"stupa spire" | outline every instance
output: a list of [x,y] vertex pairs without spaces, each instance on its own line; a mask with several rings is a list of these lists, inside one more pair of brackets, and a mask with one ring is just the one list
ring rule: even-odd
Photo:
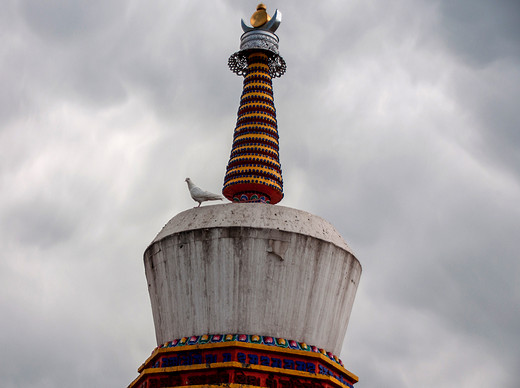
[[[323,219],[303,211],[282,206],[232,203],[188,209],[172,218],[144,252],[145,270],[155,327],[157,347],[138,370],[139,375],[128,388],[177,387],[191,388],[204,387],[257,388],[292,387],[353,388],[359,377],[345,369],[337,354],[341,351],[361,273],[361,265],[334,227]],[[223,192],[232,201],[277,203],[283,198],[281,170],[278,156],[278,140],[276,116],[272,93],[272,79],[285,73],[285,63],[278,53],[278,38],[274,33],[282,19],[278,10],[271,18],[261,3],[251,18],[251,26],[242,21],[243,33],[239,51],[231,56],[229,63],[231,70],[244,77],[244,85]],[[194,188],[187,179],[195,200],[204,199],[208,194]]]
[[279,53],[278,38],[274,33],[281,22],[281,14],[277,9],[272,17],[268,15],[264,4],[259,4],[256,11],[251,18],[249,27],[242,19],[242,28],[244,33],[241,37],[240,50],[230,56],[228,63],[230,69],[238,75],[244,76],[243,90],[238,111],[231,153],[224,181],[223,193],[225,197],[234,202],[262,202],[276,204],[283,198],[283,184],[281,166],[279,160],[279,150],[276,111],[273,97],[272,78],[279,77],[285,73],[286,65]]

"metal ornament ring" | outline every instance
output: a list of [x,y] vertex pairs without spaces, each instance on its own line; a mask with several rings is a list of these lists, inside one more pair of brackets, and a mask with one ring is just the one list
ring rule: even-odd
[[[228,60],[228,65],[231,71],[240,76],[245,76],[248,72],[248,67],[247,56],[242,50],[231,55]],[[279,55],[274,54],[269,56],[268,61],[269,71],[269,75],[274,78],[282,76],[286,71],[287,66],[285,60]]]

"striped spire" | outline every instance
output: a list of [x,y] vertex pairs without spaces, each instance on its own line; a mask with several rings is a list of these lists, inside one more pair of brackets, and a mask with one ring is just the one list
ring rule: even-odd
[[269,22],[257,28],[247,26],[242,22],[244,33],[241,39],[241,50],[230,57],[229,64],[232,71],[244,77],[243,90],[237,115],[237,119],[230,158],[225,175],[223,191],[224,196],[234,202],[261,202],[275,204],[281,201],[283,197],[283,184],[281,166],[279,160],[279,149],[276,113],[273,95],[272,78],[280,76],[285,72],[285,62],[278,54],[278,38],[274,33],[281,20],[281,14],[277,11],[272,18],[268,17]]

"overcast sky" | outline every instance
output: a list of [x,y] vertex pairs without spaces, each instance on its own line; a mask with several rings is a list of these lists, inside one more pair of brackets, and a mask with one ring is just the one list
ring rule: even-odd
[[[284,17],[277,32],[288,73],[274,82],[285,196],[280,205],[309,211],[330,221],[354,250],[364,269],[341,357],[347,368],[361,377],[357,387],[485,387],[516,388],[520,386],[520,50],[520,4],[517,0],[273,1],[265,3],[271,15],[277,7]],[[156,345],[142,258],[143,250],[172,216],[194,205],[183,179],[189,175],[199,186],[218,193],[222,187],[243,80],[227,70],[227,57],[239,49],[240,18],[249,19],[258,1],[134,0],[49,1],[3,0],[0,16],[0,365],[1,387],[125,387],[138,375],[136,370]]]

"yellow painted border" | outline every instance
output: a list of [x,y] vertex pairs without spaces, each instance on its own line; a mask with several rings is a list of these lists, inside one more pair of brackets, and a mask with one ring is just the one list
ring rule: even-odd
[[280,163],[274,158],[263,155],[249,153],[247,154],[243,154],[230,158],[229,164],[236,163],[240,163],[241,165],[246,164],[264,164],[270,166],[268,167],[276,168],[280,169],[281,167]]
[[248,69],[254,68],[257,67],[261,67],[266,69],[269,70],[269,66],[266,64],[262,62],[255,62],[257,61],[253,62],[248,65]]
[[260,166],[251,167],[247,167],[238,165],[229,169],[226,175],[241,173],[239,174],[254,176],[254,179],[258,179],[255,174],[259,174],[266,173],[264,174],[272,175],[271,179],[276,178],[280,180],[282,178],[280,173],[279,173],[274,166],[258,167]]
[[236,133],[245,132],[242,135],[248,134],[250,129],[251,131],[255,130],[258,131],[258,129],[250,128],[251,127],[257,127],[262,130],[264,130],[268,134],[274,136],[278,136],[278,134],[276,126],[263,123],[258,123],[252,124],[248,122],[244,123],[242,123],[237,126],[236,127],[234,133]]
[[[238,143],[243,140],[247,140],[256,141],[254,140],[263,141],[261,140],[269,142],[267,143],[272,143],[278,145],[278,139],[273,136],[264,134],[246,133],[241,135],[237,136],[233,139],[233,143]],[[241,146],[246,144],[248,143],[243,143],[239,145]]]
[[247,142],[243,140],[253,140],[241,138],[238,142],[234,142],[234,146],[237,148],[232,150],[231,159],[239,156],[246,155],[254,153],[259,153],[261,150],[254,150],[254,148],[264,147],[260,149],[268,154],[264,156],[266,156],[276,160],[279,160],[278,149],[278,144],[272,141],[266,143],[265,141],[260,142],[259,140],[255,142]]
[[[240,119],[244,117],[256,116],[257,115],[262,115],[272,120],[276,121],[276,115],[274,110],[271,114],[271,112],[266,112],[259,110],[252,110],[248,111],[239,113],[238,118]],[[243,108],[241,106],[239,109],[240,112],[240,108]]]
[[[276,148],[272,146],[268,146],[263,143],[260,145],[248,145],[250,144],[237,146],[233,150],[233,157],[236,157],[240,155],[253,153],[254,152],[260,152],[260,150],[264,151],[270,157],[273,159],[279,155]],[[257,144],[256,142],[252,144]]]
[[265,92],[266,91],[248,91],[248,92],[243,94],[241,100],[255,96],[260,97],[266,97],[272,101],[274,101],[274,97],[270,94]]
[[235,178],[231,179],[225,183],[225,187],[236,184],[245,183],[243,184],[248,184],[267,185],[279,191],[281,191],[281,187],[279,182],[275,181],[274,179],[270,179],[265,177],[242,177],[238,178]]
[[248,72],[248,73],[245,78],[246,79],[254,77],[264,77],[270,80],[272,80],[271,76],[270,78],[268,72],[269,68],[267,66],[267,69],[257,69],[254,67],[253,66],[252,71]]
[[351,378],[357,382],[360,379],[356,375],[349,371],[345,368],[329,359],[329,358],[321,353],[318,353],[310,351],[298,350],[290,348],[282,348],[275,345],[270,346],[270,345],[246,343],[239,341],[229,341],[227,342],[212,343],[192,345],[188,345],[173,347],[156,348],[148,359],[143,363],[142,367],[158,355],[165,353],[185,351],[196,350],[216,349],[223,348],[232,347],[248,349],[255,349],[268,351],[274,353],[293,355],[297,354],[304,357],[317,358],[339,371],[346,374]]
[[244,86],[249,89],[249,88],[260,87],[265,87],[270,90],[272,91],[272,85],[267,82],[263,82],[256,80],[254,81],[249,82],[245,85]]
[[276,114],[276,110],[272,105],[266,104],[268,103],[257,101],[259,102],[254,101],[256,102],[249,102],[242,104],[241,105],[239,109],[240,110],[248,108],[254,108],[257,106],[261,106],[268,109],[268,110],[274,114],[275,112]]

